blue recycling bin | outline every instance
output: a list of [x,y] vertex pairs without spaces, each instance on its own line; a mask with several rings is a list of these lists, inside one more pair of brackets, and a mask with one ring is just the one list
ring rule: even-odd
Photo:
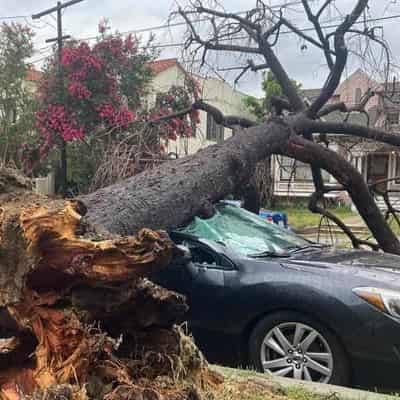
[[267,210],[262,210],[258,213],[260,217],[265,219],[278,225],[282,226],[286,229],[288,229],[288,221],[287,214],[285,213],[278,212]]

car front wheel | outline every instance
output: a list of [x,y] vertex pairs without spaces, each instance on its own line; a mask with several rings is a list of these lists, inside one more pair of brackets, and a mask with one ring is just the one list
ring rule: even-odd
[[250,337],[249,346],[250,361],[258,370],[271,373],[278,376],[310,381],[343,385],[348,384],[349,376],[347,357],[342,347],[334,335],[317,322],[301,314],[292,312],[282,312],[266,316],[256,325]]

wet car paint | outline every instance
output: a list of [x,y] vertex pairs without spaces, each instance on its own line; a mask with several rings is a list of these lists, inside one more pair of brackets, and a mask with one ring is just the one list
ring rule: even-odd
[[[297,311],[311,316],[333,332],[343,344],[352,365],[352,381],[354,385],[400,387],[399,375],[400,367],[399,349],[400,339],[400,322],[376,309],[352,293],[353,287],[372,286],[400,291],[400,257],[385,254],[354,250],[327,248],[299,252],[289,257],[268,257],[254,259],[240,255],[233,250],[219,244],[187,237],[188,240],[205,249],[215,256],[215,266],[192,262],[183,266],[172,266],[158,278],[160,283],[187,296],[190,308],[188,319],[198,341],[203,344],[203,336],[208,338],[203,350],[210,345],[222,351],[225,346],[231,354],[235,354],[237,365],[243,365],[246,361],[247,340],[251,329],[260,318],[280,310]],[[183,239],[180,233],[171,237],[178,243]],[[214,361],[223,360],[216,357],[212,352]]]

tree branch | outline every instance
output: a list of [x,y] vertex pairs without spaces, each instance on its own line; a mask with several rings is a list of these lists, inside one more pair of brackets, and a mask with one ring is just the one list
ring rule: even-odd
[[[335,54],[335,52],[330,49],[331,48],[325,46],[323,42],[319,42],[313,38],[305,34],[299,29],[296,27],[290,22],[284,18],[282,18],[282,24],[284,25],[293,32],[295,33],[306,41],[323,50],[324,50],[324,52],[330,56],[330,54]],[[322,31],[320,27],[321,33]],[[318,22],[317,25],[319,25]]]
[[322,14],[327,6],[331,4],[335,0],[326,0],[324,4],[323,4],[319,10],[316,15],[316,19],[317,18],[319,19]]
[[307,0],[302,0],[303,6],[306,12],[307,16],[309,20],[313,25],[315,29],[319,39],[321,43],[321,46],[324,51],[325,56],[329,69],[332,70],[334,65],[330,47],[329,40],[325,38],[323,31],[319,22],[319,16],[313,14]]
[[385,132],[385,131],[359,125],[342,122],[337,123],[320,121],[307,120],[300,123],[299,130],[301,132],[324,133],[349,135],[385,143],[395,146],[400,146],[400,136]]
[[385,251],[392,252],[396,254],[400,254],[400,243],[396,236],[389,227],[375,202],[371,193],[362,176],[355,167],[348,163],[345,159],[335,152],[298,136],[294,136],[287,142],[279,147],[277,153],[283,155],[288,156],[309,164],[317,166],[329,172],[347,190],[363,219],[374,236],[377,240],[380,247]]
[[329,114],[335,111],[338,111],[349,114],[352,112],[357,112],[366,114],[369,123],[369,114],[365,111],[365,107],[370,99],[376,95],[375,91],[369,89],[364,95],[359,104],[354,104],[356,105],[350,106],[346,105],[346,103],[342,102],[335,103],[327,105],[320,110],[317,115],[317,118],[320,118]]
[[281,87],[284,94],[287,98],[290,104],[293,111],[305,111],[305,105],[302,99],[297,90],[289,78],[285,70],[266,39],[260,37],[259,40],[260,50],[264,56],[270,68]]
[[[209,40],[207,41],[202,39],[194,27],[186,12],[179,8],[178,12],[186,22],[192,34],[192,40],[193,40],[203,46],[205,50],[216,50],[225,51],[246,53],[255,54],[261,54],[259,49],[248,46],[231,45],[227,44],[213,43]],[[191,42],[191,40],[188,41]]]
[[200,6],[196,8],[196,10],[199,14],[203,13],[219,17],[219,18],[228,19],[232,19],[237,21],[241,24],[246,26],[251,29],[258,31],[259,29],[259,25],[250,21],[249,19],[241,17],[239,15],[231,13],[227,13],[211,9],[201,6]]
[[352,231],[341,219],[331,212],[323,207],[318,205],[318,201],[322,200],[324,193],[317,191],[311,195],[309,203],[309,209],[313,212],[321,215],[327,218],[335,223],[348,237],[352,243],[354,248],[358,248],[362,245],[366,245],[377,251],[381,247],[375,243],[365,240],[357,238]]
[[281,97],[274,95],[273,94],[270,98],[270,100],[271,106],[275,108],[277,114],[280,115],[284,109],[285,110],[291,111],[292,109],[291,104],[285,99]]
[[348,14],[336,30],[334,34],[334,47],[336,55],[336,59],[326,82],[320,94],[307,111],[307,115],[311,118],[314,118],[321,108],[327,103],[334,93],[337,87],[339,86],[341,77],[347,62],[348,51],[346,46],[344,37],[366,8],[368,4],[368,0],[359,0],[350,14]]
[[243,128],[248,128],[257,125],[255,122],[250,120],[246,118],[235,116],[226,116],[216,107],[202,101],[198,101],[193,104],[193,109],[201,110],[211,114],[213,117],[216,123],[222,125],[226,127],[231,128],[235,126],[240,126]]
[[243,128],[246,128],[257,125],[255,122],[243,117],[235,116],[230,115],[226,116],[216,107],[201,100],[197,100],[199,101],[194,102],[192,106],[181,110],[177,112],[162,116],[158,118],[147,121],[148,125],[153,125],[162,122],[170,120],[174,118],[178,118],[188,114],[194,110],[201,110],[206,112],[212,115],[216,123],[225,127],[231,128],[235,126],[239,126]]

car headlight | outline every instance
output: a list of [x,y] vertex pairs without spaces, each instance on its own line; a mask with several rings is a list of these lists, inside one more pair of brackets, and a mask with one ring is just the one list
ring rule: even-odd
[[371,287],[361,287],[353,289],[354,293],[361,298],[382,311],[396,318],[400,319],[400,292],[395,291],[386,289],[375,288]]

